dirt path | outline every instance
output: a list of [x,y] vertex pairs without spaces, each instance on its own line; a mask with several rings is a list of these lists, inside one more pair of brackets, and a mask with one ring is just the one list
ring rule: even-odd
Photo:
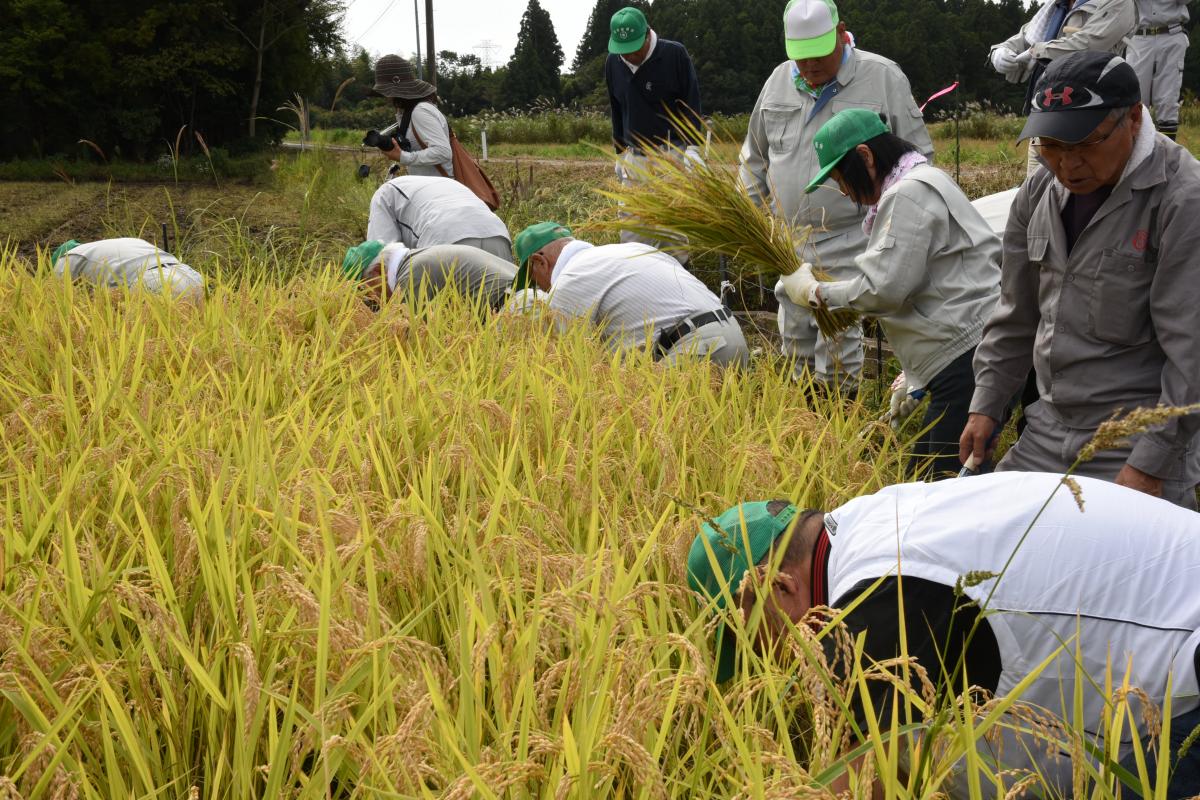
[[[483,164],[496,163],[508,163],[521,162],[552,166],[611,166],[611,161],[596,159],[556,159],[527,156],[500,156],[490,158]],[[345,145],[328,144],[316,145],[304,145],[293,142],[285,142],[280,145],[281,149],[294,152],[319,148],[330,151],[345,153],[356,153],[366,155],[373,155],[373,151],[368,148]]]

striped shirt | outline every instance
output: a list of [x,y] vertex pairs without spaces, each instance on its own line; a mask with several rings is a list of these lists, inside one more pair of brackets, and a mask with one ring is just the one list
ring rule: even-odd
[[563,249],[551,274],[550,308],[566,319],[584,318],[599,326],[612,347],[619,350],[640,348],[660,331],[689,317],[722,308],[721,301],[702,282],[682,268],[675,259],[643,243],[628,243],[597,246],[574,240]]

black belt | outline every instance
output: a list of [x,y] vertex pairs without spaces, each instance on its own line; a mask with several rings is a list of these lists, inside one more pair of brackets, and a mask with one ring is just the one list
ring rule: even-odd
[[686,318],[680,322],[668,328],[663,329],[657,336],[655,347],[655,360],[661,359],[676,344],[686,336],[705,325],[715,322],[724,322],[733,318],[732,312],[724,306],[716,310],[699,314]]
[[1168,25],[1166,26],[1161,26],[1141,28],[1135,30],[1135,35],[1143,36],[1158,35],[1173,32],[1173,27],[1182,31],[1182,25]]

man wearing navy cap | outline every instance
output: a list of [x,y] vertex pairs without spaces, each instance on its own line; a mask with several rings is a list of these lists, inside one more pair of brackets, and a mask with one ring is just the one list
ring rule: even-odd
[[[997,470],[1066,471],[1101,423],[1121,410],[1200,404],[1200,231],[1195,210],[1200,207],[1200,164],[1182,147],[1155,130],[1142,106],[1137,75],[1123,59],[1105,52],[1083,51],[1059,58],[1048,67],[1038,83],[1021,139],[1030,139],[1045,166],[1026,181],[1015,198],[1004,235],[1000,300],[984,331],[975,359],[976,388],[968,421],[960,441],[960,458],[983,457],[1006,404],[1023,385],[1031,365],[1042,398],[1025,410],[1027,428],[997,466]],[[1200,415],[1194,414],[1165,422],[1078,466],[1077,472],[1122,484],[1195,510],[1200,440]]]

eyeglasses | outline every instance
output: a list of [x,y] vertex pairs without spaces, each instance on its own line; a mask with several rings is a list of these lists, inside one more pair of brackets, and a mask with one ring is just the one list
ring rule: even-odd
[[1083,156],[1109,139],[1128,121],[1129,116],[1123,116],[1119,122],[1103,135],[1095,139],[1087,140],[1073,144],[1067,144],[1051,139],[1043,140],[1039,137],[1031,145],[1034,149],[1035,154],[1055,158],[1059,158],[1068,154],[1075,154]]

